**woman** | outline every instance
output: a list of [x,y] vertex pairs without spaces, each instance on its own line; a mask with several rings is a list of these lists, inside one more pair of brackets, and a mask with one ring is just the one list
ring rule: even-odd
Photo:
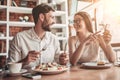
[[[93,33],[92,24],[92,22],[90,16],[89,17],[88,13],[84,12],[79,12],[75,14],[74,19],[74,27],[76,31],[76,36],[71,36],[69,39],[69,44],[70,60],[71,64],[74,65],[78,62],[82,63],[85,62],[93,61],[97,61],[99,47],[101,47],[104,52],[104,53],[106,56],[106,57],[109,61],[110,62],[114,62],[115,60],[115,54],[113,50],[112,49],[111,44],[110,46],[111,35],[110,35],[108,30],[107,29],[103,36],[100,35],[99,32]],[[106,34],[107,31],[107,36]]]

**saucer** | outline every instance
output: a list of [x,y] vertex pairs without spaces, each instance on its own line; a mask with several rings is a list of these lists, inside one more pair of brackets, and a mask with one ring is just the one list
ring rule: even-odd
[[27,72],[27,70],[25,69],[20,69],[22,70],[18,73],[10,73],[9,71],[9,75],[12,76],[17,76],[22,74],[23,73]]
[[95,69],[106,69],[111,67],[112,65],[112,63],[107,63],[103,65],[98,65],[97,63],[93,62],[85,62],[87,63],[82,63],[82,67],[81,65],[82,68]]

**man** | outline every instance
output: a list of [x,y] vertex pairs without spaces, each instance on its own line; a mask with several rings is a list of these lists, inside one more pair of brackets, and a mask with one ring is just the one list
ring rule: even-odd
[[60,49],[59,40],[58,42],[57,37],[50,32],[50,26],[55,23],[54,15],[53,14],[54,10],[53,8],[46,4],[41,4],[33,8],[32,13],[34,19],[35,27],[29,30],[23,31],[24,32],[19,32],[14,38],[11,43],[9,52],[10,56],[9,57],[10,61],[15,62],[22,62],[24,67],[32,67],[36,66],[41,63],[46,63],[55,61],[61,64],[66,64],[68,60],[68,56],[67,58],[66,54],[60,54]]

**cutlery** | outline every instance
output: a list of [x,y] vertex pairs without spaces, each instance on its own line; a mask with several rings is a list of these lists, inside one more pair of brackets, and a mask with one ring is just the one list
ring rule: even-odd
[[[46,45],[46,46],[42,48],[39,52],[45,51],[47,49],[48,45]],[[42,54],[40,54],[39,64],[42,64]],[[40,46],[39,44],[39,48],[40,50]]]
[[[48,44],[46,41],[46,44],[39,52],[45,51],[51,43],[49,42]],[[39,64],[42,64],[42,54],[40,54]],[[40,50],[40,46],[39,44],[39,48]]]
[[67,41],[64,48],[64,53],[66,53],[67,45]]
[[[64,48],[64,52],[67,56],[70,55],[66,53],[67,48],[67,44],[68,44],[66,41]],[[68,61],[66,65],[68,69],[70,67],[70,63],[68,58]]]

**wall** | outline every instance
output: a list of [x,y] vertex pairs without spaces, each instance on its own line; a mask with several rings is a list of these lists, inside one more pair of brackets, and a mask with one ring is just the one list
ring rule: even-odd
[[[9,20],[12,21],[21,21],[19,19],[20,15],[21,17],[28,16],[29,18],[28,22],[29,20],[29,22],[33,22],[33,19],[32,14],[24,14],[20,13],[22,14],[18,13],[10,13],[9,16],[10,14]],[[15,36],[16,34],[17,33],[21,31],[29,29],[31,27],[23,27],[25,26],[21,27],[15,26],[10,26],[10,33],[9,31],[10,36]],[[7,17],[5,16],[7,16],[7,12],[6,9],[0,9],[0,20],[2,21],[6,21]],[[6,52],[6,48],[5,50],[6,45],[5,47],[6,41],[4,40],[0,40],[0,52],[3,51],[1,52]],[[27,3],[26,7],[33,8],[35,5],[36,7],[36,2],[31,1],[27,1]],[[4,34],[6,37],[6,29],[7,25],[0,25],[0,32]],[[21,1],[22,0],[14,0],[18,7],[19,5],[20,7]],[[7,1],[6,3],[7,0],[4,0],[4,5],[7,5]],[[2,47],[4,44],[4,48]],[[12,4],[11,5],[12,7]]]

